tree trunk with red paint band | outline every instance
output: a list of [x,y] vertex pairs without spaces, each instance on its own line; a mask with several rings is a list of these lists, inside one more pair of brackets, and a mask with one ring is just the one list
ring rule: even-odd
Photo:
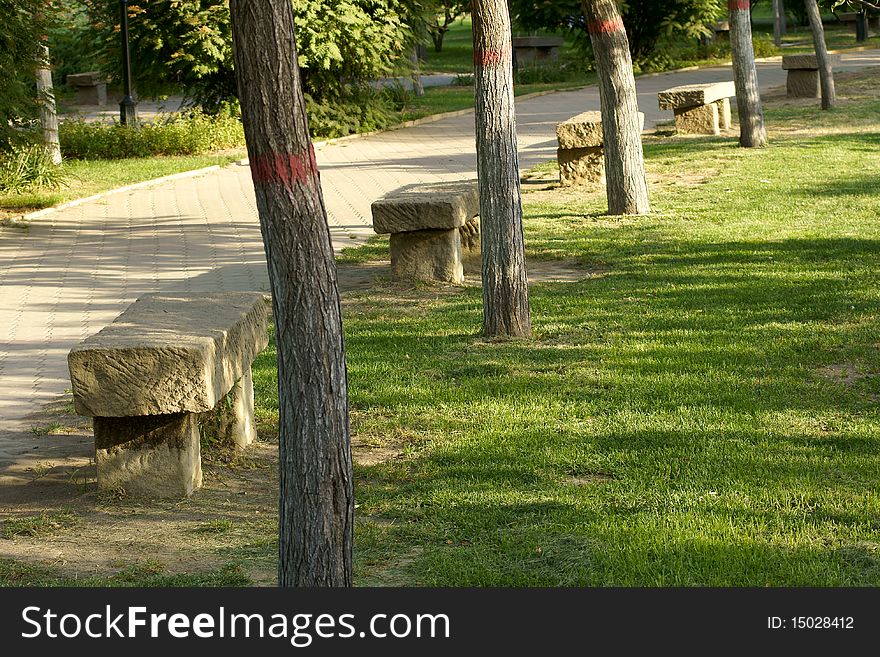
[[515,117],[510,18],[505,0],[474,0],[472,13],[475,72],[475,104],[477,164],[479,178],[484,330],[485,337],[525,337],[531,335],[531,326],[523,239],[521,193]]
[[729,9],[730,41],[735,89],[740,128],[740,146],[745,147],[764,147],[767,141],[753,49],[749,0],[730,0],[728,4]]
[[599,80],[606,176],[606,190],[609,213],[613,215],[646,214],[650,211],[641,135],[641,128],[631,56],[623,21],[615,0],[584,0],[583,7],[591,40]]
[[344,343],[335,262],[323,198],[309,134],[294,39],[294,19],[290,0],[231,0],[230,7],[233,31],[234,65],[272,292],[278,357],[280,488],[279,525],[279,586],[351,586],[353,492]]
[[828,55],[823,26],[817,0],[804,0],[805,8],[808,14],[817,61],[821,92],[821,109],[832,109],[836,102],[836,93],[832,70]]

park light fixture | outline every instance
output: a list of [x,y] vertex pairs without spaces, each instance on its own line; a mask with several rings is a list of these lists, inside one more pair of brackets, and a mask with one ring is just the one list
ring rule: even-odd
[[122,125],[134,126],[137,122],[137,103],[132,94],[131,79],[131,70],[129,44],[128,21],[128,0],[120,0],[120,29],[122,41],[122,61],[124,92],[124,96],[120,103],[120,121]]

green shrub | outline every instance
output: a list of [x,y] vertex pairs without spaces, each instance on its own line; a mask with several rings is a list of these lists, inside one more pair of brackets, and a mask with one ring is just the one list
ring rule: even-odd
[[62,167],[54,164],[51,157],[42,145],[26,145],[24,146],[13,146],[7,151],[0,155],[0,192],[9,193],[16,193],[39,188],[56,189],[64,185],[65,177]]
[[344,98],[334,101],[319,101],[309,95],[305,95],[311,135],[316,138],[335,138],[357,133],[368,132],[385,128],[394,120],[385,94],[365,86],[351,91]]
[[164,155],[193,155],[242,146],[244,142],[243,128],[239,118],[229,111],[211,117],[196,109],[131,128],[117,123],[86,123],[82,121],[70,121],[62,122],[59,133],[62,152],[65,157],[77,159],[110,159]]

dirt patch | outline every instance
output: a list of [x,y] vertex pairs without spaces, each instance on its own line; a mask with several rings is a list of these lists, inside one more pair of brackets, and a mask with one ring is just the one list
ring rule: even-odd
[[589,486],[607,483],[613,481],[614,477],[612,475],[604,473],[588,473],[584,474],[574,475],[567,477],[566,482],[574,486]]
[[840,363],[827,365],[817,369],[817,372],[821,377],[841,385],[850,386],[857,384],[861,381],[876,375],[875,373],[866,370],[866,368],[863,364],[856,362],[851,362],[847,363]]

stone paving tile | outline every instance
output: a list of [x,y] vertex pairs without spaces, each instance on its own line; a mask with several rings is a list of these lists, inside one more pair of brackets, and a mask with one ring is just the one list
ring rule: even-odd
[[[24,418],[69,387],[66,356],[70,348],[111,321],[140,294],[157,291],[268,290],[266,267],[249,168],[235,165],[198,177],[178,179],[104,198],[38,218],[25,229],[0,227],[0,410],[0,432],[22,430]],[[361,243],[372,234],[369,207],[373,200],[404,185],[476,177],[473,115],[466,115],[359,139],[329,144],[319,151],[318,158],[333,243],[336,250]],[[521,166],[525,169],[555,156],[555,125],[578,113],[599,108],[597,90],[593,88],[547,95],[517,103]],[[730,66],[639,78],[637,83],[640,109],[646,114],[646,128],[673,115],[657,108],[656,92],[675,85],[732,79]],[[880,65],[880,50],[846,54],[838,70]],[[759,63],[759,77],[763,89],[785,84],[779,61]],[[0,438],[0,460],[31,448],[26,440],[17,446]]]

